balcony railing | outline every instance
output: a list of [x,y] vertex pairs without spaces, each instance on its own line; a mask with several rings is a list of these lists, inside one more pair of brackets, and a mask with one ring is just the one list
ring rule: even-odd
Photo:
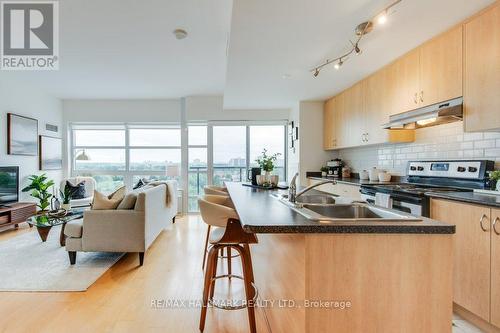
[[[188,171],[189,175],[188,184],[188,212],[199,212],[197,201],[198,197],[203,194],[203,189],[205,185],[208,185],[207,168],[205,167],[190,167]],[[234,166],[214,166],[213,171],[212,184],[219,186],[223,186],[224,182],[228,181],[239,182],[246,181],[247,177],[246,167]],[[275,169],[275,173],[280,174],[280,178],[283,177],[284,171],[282,166]]]

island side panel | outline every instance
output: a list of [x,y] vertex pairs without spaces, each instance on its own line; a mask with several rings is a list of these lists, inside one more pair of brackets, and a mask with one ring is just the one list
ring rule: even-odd
[[315,300],[338,300],[350,301],[352,306],[346,310],[335,309],[307,308],[306,313],[306,331],[315,333],[328,332],[451,332],[452,308],[452,261],[453,235],[413,234],[313,234],[306,236],[306,299]]
[[267,316],[272,332],[305,333],[305,310],[287,302],[289,300],[295,301],[297,305],[305,299],[305,236],[301,234],[258,234],[259,243],[251,246],[253,264],[256,283],[259,290],[259,298],[262,302],[263,307],[259,308],[259,313]]

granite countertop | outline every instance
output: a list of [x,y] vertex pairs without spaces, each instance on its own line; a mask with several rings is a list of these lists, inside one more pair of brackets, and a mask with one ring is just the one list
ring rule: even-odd
[[438,198],[451,200],[463,202],[467,203],[483,205],[493,207],[500,208],[500,195],[489,195],[480,193],[470,192],[430,192],[425,194],[432,198]]
[[301,215],[271,196],[272,193],[286,193],[286,191],[278,190],[263,190],[244,186],[240,183],[233,183],[227,182],[226,185],[243,227],[246,232],[255,233],[391,233],[414,234],[455,234],[455,226],[422,217],[422,221],[405,222],[355,221],[335,221],[326,223],[310,220]]

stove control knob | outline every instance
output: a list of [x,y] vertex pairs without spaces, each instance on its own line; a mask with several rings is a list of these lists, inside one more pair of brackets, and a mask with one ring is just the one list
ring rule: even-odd
[[458,172],[465,172],[466,170],[466,168],[464,167],[460,167],[460,165],[457,169]]
[[410,166],[410,170],[413,171],[417,170],[416,169],[416,167],[414,166]]
[[477,167],[468,167],[468,172],[474,173],[478,171]]
[[424,171],[424,167],[420,166],[418,166],[417,169],[419,171]]

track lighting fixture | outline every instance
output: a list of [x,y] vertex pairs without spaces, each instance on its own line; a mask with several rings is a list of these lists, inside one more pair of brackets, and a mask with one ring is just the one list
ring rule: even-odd
[[388,14],[390,9],[401,2],[403,0],[396,0],[388,6],[381,12],[370,20],[363,22],[356,26],[355,31],[356,37],[355,42],[350,40],[351,48],[347,52],[340,56],[336,58],[332,59],[327,59],[326,61],[310,70],[313,74],[314,78],[318,76],[322,68],[330,64],[334,63],[334,67],[337,71],[343,65],[344,61],[348,59],[349,55],[353,53],[359,56],[362,52],[359,46],[361,39],[367,34],[372,31],[373,27],[373,21],[376,21],[379,25],[386,23]]

